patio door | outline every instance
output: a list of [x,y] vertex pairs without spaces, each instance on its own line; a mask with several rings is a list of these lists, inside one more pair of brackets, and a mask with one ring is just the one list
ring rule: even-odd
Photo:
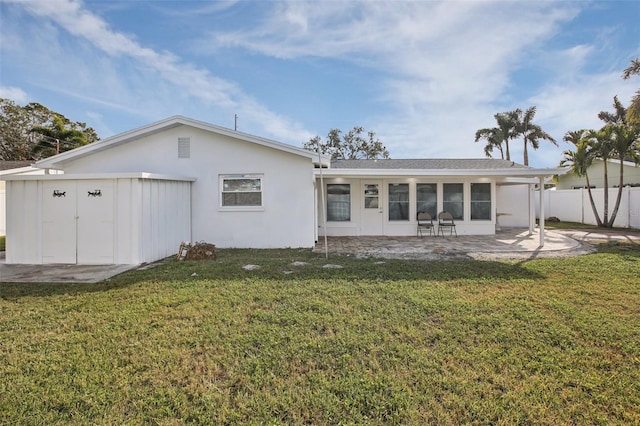
[[382,182],[378,180],[364,181],[361,189],[362,199],[362,203],[360,225],[360,235],[383,235],[383,207],[384,203],[382,197]]

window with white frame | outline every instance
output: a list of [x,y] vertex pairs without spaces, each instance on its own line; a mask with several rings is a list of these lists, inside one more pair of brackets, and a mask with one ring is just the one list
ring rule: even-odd
[[471,220],[491,220],[491,183],[471,183]]
[[417,183],[416,186],[417,210],[416,215],[421,212],[425,212],[431,215],[432,219],[437,217],[437,183]]
[[463,220],[464,214],[464,185],[461,183],[443,183],[443,210],[450,212],[454,219]]
[[262,207],[262,193],[263,187],[262,182],[263,178],[262,175],[220,175],[221,185],[221,207]]
[[409,185],[405,183],[391,183],[389,186],[388,202],[389,212],[389,221],[405,221],[409,220]]
[[327,184],[327,221],[350,221],[350,184]]

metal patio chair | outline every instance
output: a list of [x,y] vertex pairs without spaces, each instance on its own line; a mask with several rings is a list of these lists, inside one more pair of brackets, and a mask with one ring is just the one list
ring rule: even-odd
[[428,231],[430,235],[435,235],[435,227],[432,218],[430,214],[425,212],[418,212],[417,217],[417,236],[422,237],[424,232]]
[[450,236],[455,233],[456,238],[457,236],[456,225],[454,221],[453,216],[448,211],[443,211],[438,214],[438,233],[444,237],[444,231],[447,227],[450,232]]

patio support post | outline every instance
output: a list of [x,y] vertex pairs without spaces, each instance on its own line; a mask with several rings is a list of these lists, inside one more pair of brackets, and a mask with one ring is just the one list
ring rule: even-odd
[[326,212],[324,190],[324,184],[322,170],[323,167],[320,153],[320,149],[318,146],[318,155],[320,170],[320,178],[321,206],[322,212],[324,240],[325,254],[325,258],[328,259],[328,241],[326,227],[327,220],[326,217]]
[[540,200],[539,227],[539,246],[542,247],[544,246],[544,241],[545,237],[544,233],[545,229],[544,227],[545,223],[544,200],[544,176],[539,177],[540,196]]
[[528,222],[529,226],[529,235],[533,235],[535,228],[535,185],[531,184],[527,184],[528,192],[529,214],[529,218]]

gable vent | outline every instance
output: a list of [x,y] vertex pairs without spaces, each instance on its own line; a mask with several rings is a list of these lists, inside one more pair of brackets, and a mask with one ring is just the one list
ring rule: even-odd
[[178,158],[190,158],[190,138],[186,137],[187,138],[178,138]]

